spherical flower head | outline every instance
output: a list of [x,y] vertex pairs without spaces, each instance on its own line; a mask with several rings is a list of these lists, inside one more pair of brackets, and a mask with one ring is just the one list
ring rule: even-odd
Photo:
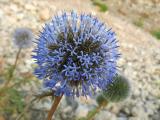
[[123,100],[127,98],[130,94],[130,86],[129,81],[124,75],[120,74],[118,75],[116,75],[113,79],[114,81],[106,86],[106,90],[103,91],[102,94],[100,94],[97,98],[98,105],[99,104],[101,104],[105,102],[118,102]]
[[78,15],[73,11],[70,13],[65,13],[65,12],[60,15],[55,16],[52,21],[45,25],[43,30],[40,34],[37,43],[37,47],[34,51],[33,57],[38,65],[36,69],[35,68],[35,73],[39,79],[43,79],[44,87],[48,87],[54,91],[54,95],[58,96],[64,94],[67,96],[84,96],[91,95],[97,91],[97,88],[104,90],[106,85],[112,82],[112,78],[115,76],[117,68],[116,65],[117,58],[119,57],[117,41],[115,37],[115,33],[110,29],[108,28],[101,22],[96,18],[90,15],[84,14]]
[[14,32],[13,36],[13,40],[15,45],[20,48],[28,48],[32,45],[33,39],[34,38],[33,34],[31,30],[27,28],[17,28]]

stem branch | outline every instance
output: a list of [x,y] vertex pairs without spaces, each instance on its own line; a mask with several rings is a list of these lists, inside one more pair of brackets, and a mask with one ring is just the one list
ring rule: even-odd
[[5,87],[7,87],[11,80],[13,76],[15,70],[17,66],[18,61],[22,48],[19,48],[18,53],[17,53],[15,61],[13,67],[11,69],[11,74],[10,72],[9,77],[4,86]]
[[87,116],[86,120],[93,120],[96,114],[99,113],[102,108],[107,105],[107,103],[103,103],[97,107],[93,113]]

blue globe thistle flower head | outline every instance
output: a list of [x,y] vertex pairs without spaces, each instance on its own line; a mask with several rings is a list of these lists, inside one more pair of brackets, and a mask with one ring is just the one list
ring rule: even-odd
[[85,96],[89,95],[90,96],[97,91],[97,88],[101,90],[105,89],[106,85],[112,82],[112,80],[116,73],[117,69],[116,61],[119,57],[118,47],[116,38],[115,34],[112,30],[108,28],[101,22],[96,18],[91,15],[85,14],[77,15],[73,10],[70,14],[65,12],[60,15],[55,16],[52,21],[46,24],[39,36],[37,43],[37,47],[34,51],[35,55],[33,57],[38,65],[36,69],[35,68],[35,73],[39,79],[42,79],[45,87],[52,89],[54,93],[54,95],[58,96],[63,94],[67,96]]
[[27,28],[19,28],[15,29],[15,30],[13,34],[13,41],[16,46],[20,48],[27,48],[31,46],[34,39],[34,38],[33,34],[31,30]]

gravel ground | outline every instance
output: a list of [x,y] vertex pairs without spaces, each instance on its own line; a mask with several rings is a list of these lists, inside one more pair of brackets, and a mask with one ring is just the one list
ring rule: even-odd
[[118,16],[123,17],[125,20],[126,18],[129,20],[133,23],[136,24],[138,23],[142,25],[139,26],[146,30],[151,32],[152,31],[158,29],[159,29],[160,26],[158,26],[156,25],[160,23],[160,0],[117,0],[103,0],[106,4],[111,12],[115,14]]
[[[102,21],[106,24],[113,28],[117,35],[117,37],[120,43],[120,50],[122,54],[122,57],[119,62],[120,69],[130,81],[131,85],[131,94],[129,98],[123,102],[117,103],[111,103],[102,111],[96,116],[95,120],[160,120],[160,43],[148,33],[138,28],[131,24],[128,20],[120,18],[109,12],[102,13],[98,12],[89,0],[73,0],[75,1],[67,0],[32,0],[0,0],[0,35],[1,33],[0,42],[0,62],[4,64],[7,63],[12,63],[15,56],[16,48],[12,46],[11,37],[12,33],[15,28],[20,27],[28,27],[32,29],[36,36],[38,35],[38,31],[42,29],[44,22],[50,19],[50,17],[57,13],[58,11],[67,10],[75,10],[80,13],[80,12],[91,13],[96,16]],[[95,101],[90,99],[88,100],[84,100],[80,99],[76,99],[80,107],[76,110],[77,114],[76,114],[78,118],[86,114],[89,109],[95,105]],[[34,62],[30,60],[31,50],[33,49],[26,49],[22,55],[23,59],[26,59],[25,62],[26,69],[20,68],[20,70],[25,72],[30,71],[31,67],[29,66]],[[49,102],[46,106],[49,108]],[[43,120],[43,118],[39,118],[39,120]],[[4,66],[2,64],[1,68]],[[67,113],[65,108],[66,111],[62,111]]]

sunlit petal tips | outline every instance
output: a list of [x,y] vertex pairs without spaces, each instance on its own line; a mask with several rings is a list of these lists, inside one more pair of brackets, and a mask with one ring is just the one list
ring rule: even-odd
[[15,45],[20,48],[27,48],[31,46],[34,39],[34,38],[33,34],[31,30],[27,28],[19,28],[15,29],[15,30],[13,34],[13,40]]
[[60,15],[56,16],[52,19],[50,23],[46,24],[43,30],[40,34],[37,43],[37,47],[34,51],[34,56],[33,56],[36,61],[38,65],[35,71],[36,76],[44,81],[44,87],[50,87],[54,92],[54,94],[58,96],[63,94],[67,96],[81,96],[92,95],[98,88],[102,90],[105,89],[107,84],[111,83],[113,78],[116,74],[117,70],[116,64],[119,57],[118,47],[116,38],[115,33],[96,18],[90,15],[85,14],[79,15],[72,11],[71,13],[65,13],[65,12]]

